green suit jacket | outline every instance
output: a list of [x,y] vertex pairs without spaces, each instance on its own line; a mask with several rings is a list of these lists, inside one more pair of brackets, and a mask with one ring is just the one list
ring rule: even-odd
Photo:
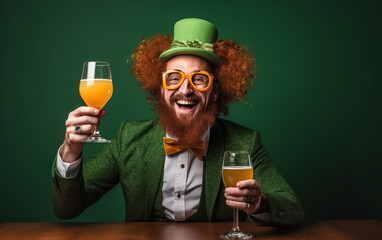
[[[53,181],[52,194],[54,209],[56,216],[63,219],[73,218],[99,199],[120,181],[124,195],[126,211],[126,221],[148,221],[153,211],[155,199],[160,189],[164,166],[165,154],[163,144],[163,138],[165,134],[157,118],[151,120],[127,123],[123,122],[109,145],[105,144],[99,153],[81,166],[73,177],[65,178],[60,176],[57,170],[55,160],[53,165],[52,176]],[[277,170],[274,164],[260,142],[260,136],[258,131],[254,131],[231,122],[217,118],[215,125],[211,128],[208,152],[204,158],[203,181],[208,219],[201,219],[201,221],[232,221],[232,209],[225,204],[224,191],[225,187],[222,181],[221,171],[224,151],[233,150],[245,150],[250,152],[252,158],[254,171],[254,178],[260,182],[262,191],[266,196],[269,203],[272,217],[272,222],[265,222],[248,215],[250,220],[260,225],[296,225],[304,218],[304,211],[302,203]]]

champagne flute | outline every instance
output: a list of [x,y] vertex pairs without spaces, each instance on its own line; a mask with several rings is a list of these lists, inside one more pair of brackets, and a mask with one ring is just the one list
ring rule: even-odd
[[[226,187],[236,187],[237,182],[250,179],[253,179],[253,169],[251,159],[249,153],[245,151],[226,151],[224,154],[222,172],[223,181]],[[247,233],[242,232],[239,227],[239,222],[238,209],[234,207],[233,212],[234,219],[233,222],[233,228],[228,232],[221,234],[220,237],[224,239],[248,239],[252,238],[252,235]]]
[[[110,64],[106,62],[96,61],[90,61],[84,63],[83,68],[80,84],[79,90],[81,97],[86,104],[90,107],[96,108],[99,110],[101,110],[111,97],[113,92],[113,88],[112,79],[110,68]],[[97,124],[93,133],[93,134],[83,141],[84,142],[108,143],[111,141],[101,137]]]

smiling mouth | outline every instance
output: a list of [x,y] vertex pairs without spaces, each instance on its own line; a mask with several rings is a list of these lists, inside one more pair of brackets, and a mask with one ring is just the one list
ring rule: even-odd
[[177,105],[181,110],[186,111],[188,112],[193,110],[198,104],[199,102],[195,100],[179,100],[175,101]]

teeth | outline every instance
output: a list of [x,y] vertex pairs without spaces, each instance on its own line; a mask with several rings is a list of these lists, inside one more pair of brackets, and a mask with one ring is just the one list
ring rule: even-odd
[[197,103],[196,101],[192,101],[180,100],[175,101],[179,104],[184,105],[193,105]]

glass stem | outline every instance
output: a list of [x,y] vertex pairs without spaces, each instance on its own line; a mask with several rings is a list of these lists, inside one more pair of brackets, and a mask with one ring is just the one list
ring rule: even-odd
[[100,134],[98,129],[98,125],[95,125],[95,129],[93,133],[93,137],[100,137]]
[[235,208],[232,210],[234,211],[233,214],[234,219],[233,222],[233,227],[231,231],[239,232],[240,230],[239,225],[239,221],[238,210],[239,209]]

